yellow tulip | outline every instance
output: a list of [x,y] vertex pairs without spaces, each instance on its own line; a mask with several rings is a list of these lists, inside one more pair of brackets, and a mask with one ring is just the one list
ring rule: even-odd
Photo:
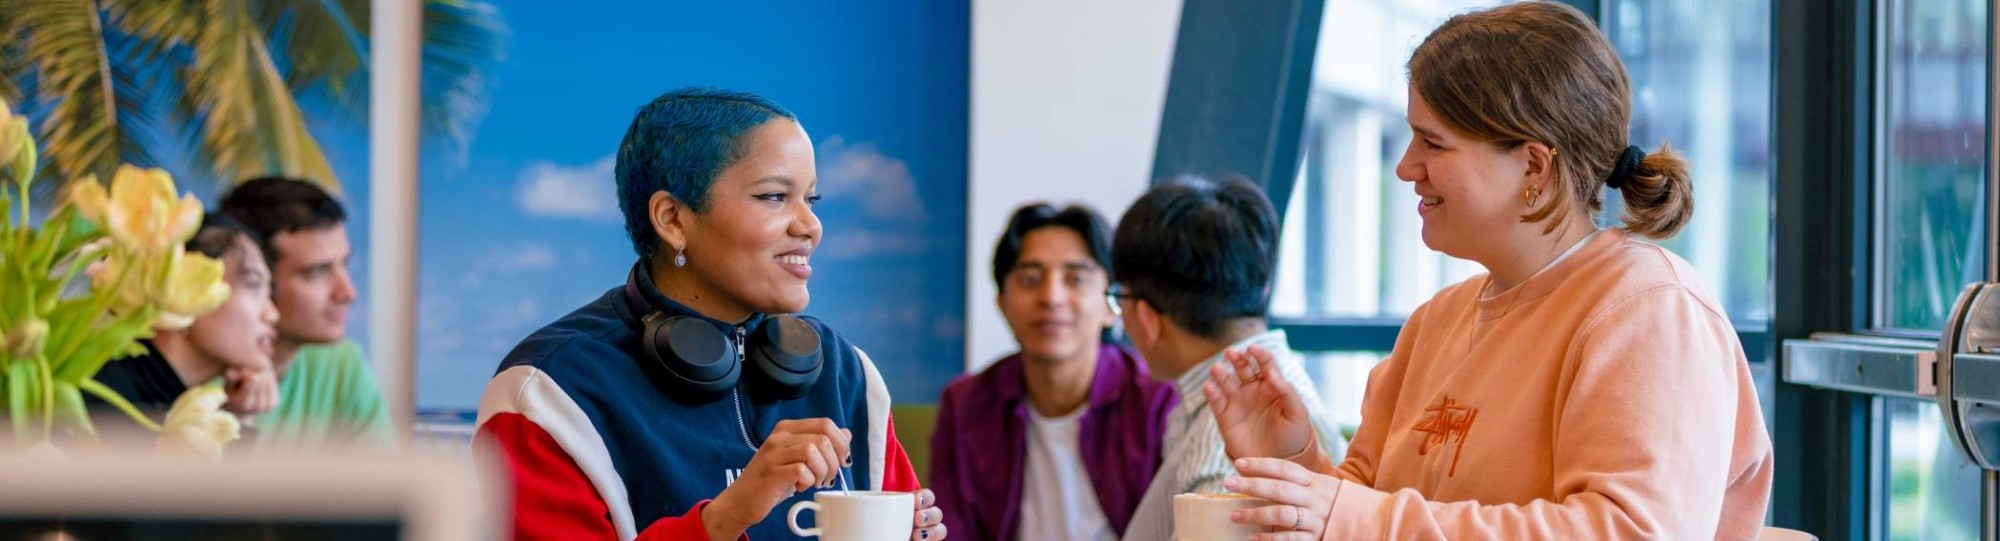
[[[128,251],[115,253],[104,260],[103,267],[90,276],[93,288],[114,295],[108,310],[114,314],[129,314],[149,304],[158,310],[152,327],[163,330],[177,330],[187,328],[194,319],[213,310],[227,300],[231,290],[224,278],[225,268],[223,262],[198,253],[186,253],[182,247],[176,245],[164,254],[153,256],[136,255]],[[121,273],[128,273],[121,285],[118,281]]]
[[130,251],[120,250],[114,252],[104,259],[90,276],[93,291],[108,291],[114,297],[107,309],[114,314],[126,314],[134,312],[147,303],[150,296],[148,292],[149,277],[157,273],[151,269],[158,266],[157,258],[143,258],[136,261]]
[[187,391],[177,398],[164,418],[155,451],[165,454],[190,454],[220,459],[224,445],[240,438],[240,422],[235,415],[220,410],[227,400],[227,394],[218,385],[201,385]]
[[[11,164],[19,150],[25,144],[20,135],[25,132],[26,118],[13,115],[4,100],[0,100],[0,164]],[[24,129],[16,130],[14,125],[18,123]]]
[[163,170],[155,168],[145,169],[124,165],[117,170],[108,191],[88,177],[79,181],[72,193],[72,201],[83,216],[98,224],[117,242],[144,256],[162,254],[186,241],[198,229],[202,215],[202,206],[198,199],[189,194],[176,198],[172,177]]
[[70,201],[84,218],[102,227],[105,222],[105,218],[109,204],[109,197],[104,187],[94,175],[88,175],[72,182],[70,189]]
[[159,329],[172,330],[185,329],[197,317],[215,309],[226,301],[231,291],[224,279],[224,263],[199,253],[182,254],[177,247],[166,269],[169,273],[161,283],[163,287],[151,297],[159,311],[154,326]]
[[[14,143],[12,161],[12,175],[19,182],[25,184],[32,181],[37,157],[36,147],[24,116],[15,116],[11,123],[11,128],[6,129],[13,132]],[[0,155],[5,155],[8,151],[0,151]],[[4,140],[7,136],[0,136],[0,140]],[[6,164],[5,160],[0,160],[0,164]]]

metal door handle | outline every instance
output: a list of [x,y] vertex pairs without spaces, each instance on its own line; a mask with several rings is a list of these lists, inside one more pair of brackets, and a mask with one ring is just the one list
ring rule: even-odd
[[1937,402],[1943,415],[1947,431],[1972,463],[1988,470],[2000,470],[2000,360],[1989,353],[2000,350],[2000,283],[1974,283],[1965,287],[1954,306],[1937,346],[1936,365]]

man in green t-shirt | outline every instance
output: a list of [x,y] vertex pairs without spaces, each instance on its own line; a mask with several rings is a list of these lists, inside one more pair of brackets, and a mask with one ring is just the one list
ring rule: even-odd
[[319,187],[301,180],[269,177],[246,181],[222,199],[219,211],[255,231],[273,275],[273,300],[280,314],[272,361],[280,382],[280,405],[256,418],[256,451],[301,452],[333,447],[391,448],[396,438],[380,389],[356,343],[345,338],[347,311],[357,294],[346,267],[352,252],[345,226],[345,212],[339,202]]

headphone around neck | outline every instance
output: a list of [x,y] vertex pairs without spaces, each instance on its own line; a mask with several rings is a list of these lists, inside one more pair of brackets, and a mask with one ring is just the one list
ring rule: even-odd
[[707,402],[719,399],[737,386],[747,364],[752,367],[752,391],[779,399],[792,399],[803,395],[816,381],[822,369],[821,338],[812,325],[798,317],[783,315],[765,316],[749,327],[734,327],[735,340],[725,334],[724,325],[699,316],[667,315],[645,297],[643,288],[652,286],[641,265],[635,266],[625,288],[628,303],[636,313],[642,313],[639,350],[642,369],[656,385],[668,391],[669,397],[686,402]]

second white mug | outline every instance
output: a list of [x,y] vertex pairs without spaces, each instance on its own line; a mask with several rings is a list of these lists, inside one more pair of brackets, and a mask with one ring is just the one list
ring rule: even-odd
[[1184,493],[1175,496],[1173,502],[1173,517],[1175,536],[1178,541],[1239,541],[1247,539],[1253,534],[1266,531],[1262,528],[1233,523],[1230,519],[1231,512],[1238,509],[1246,509],[1270,505],[1267,500],[1236,494],[1206,494]]
[[[912,535],[915,500],[912,493],[871,491],[822,491],[814,494],[813,501],[800,501],[790,508],[786,521],[793,533],[800,536],[818,537],[825,541],[906,541]],[[802,528],[798,520],[800,512],[808,509],[815,511],[813,528]]]

